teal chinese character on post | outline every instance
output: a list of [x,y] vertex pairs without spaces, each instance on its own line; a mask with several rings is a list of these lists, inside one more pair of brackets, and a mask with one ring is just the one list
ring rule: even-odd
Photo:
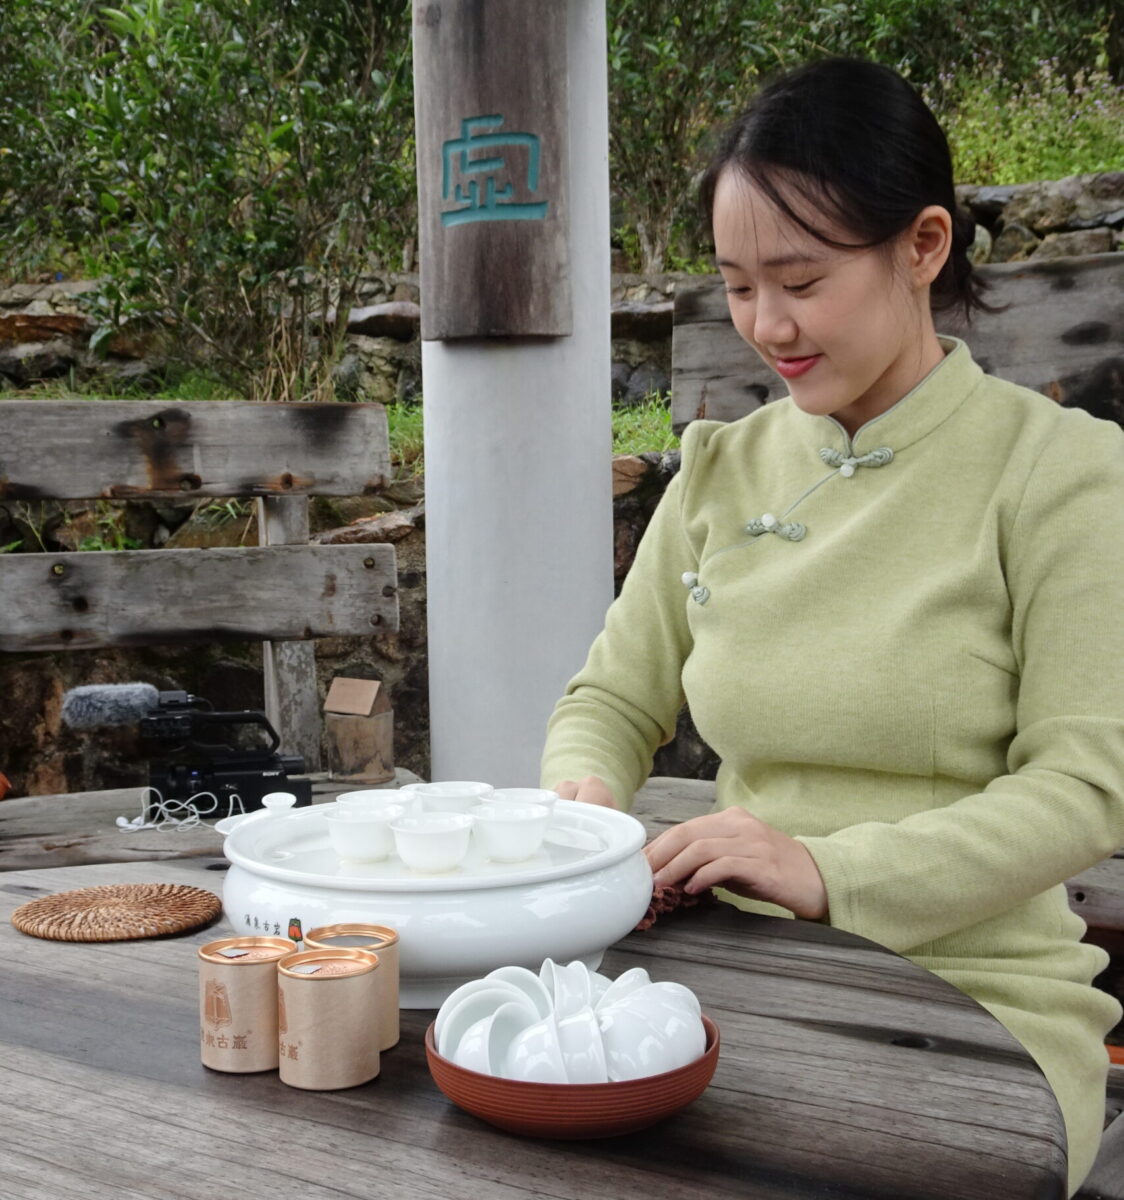
[[[479,132],[496,130],[505,122],[502,115],[483,115],[464,119],[461,124],[461,137],[444,142],[442,158],[442,199],[461,206],[443,209],[440,222],[446,227],[477,221],[515,220],[544,220],[548,210],[548,201],[521,202],[519,195],[538,192],[540,167],[540,138],[527,132]],[[519,159],[525,159],[525,171],[519,171]],[[466,178],[454,183],[457,174]],[[519,149],[519,154],[511,156],[512,149]],[[496,154],[507,149],[508,155]]]
[[571,278],[571,237],[585,235],[585,230],[571,231],[570,180],[570,119],[567,36],[569,5],[528,0],[415,0],[413,33],[422,340],[570,336],[574,329]]

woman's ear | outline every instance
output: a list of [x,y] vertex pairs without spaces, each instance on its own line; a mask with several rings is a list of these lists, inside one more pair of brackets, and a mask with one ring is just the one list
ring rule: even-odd
[[937,277],[948,258],[952,247],[952,219],[947,209],[941,206],[931,205],[923,209],[914,220],[905,235],[907,255],[906,264],[915,285],[919,287],[931,284]]

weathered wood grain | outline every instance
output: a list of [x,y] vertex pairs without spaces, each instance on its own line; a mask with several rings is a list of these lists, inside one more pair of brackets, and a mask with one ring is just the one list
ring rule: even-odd
[[[1085,407],[1106,418],[1110,392],[1124,417],[1124,255],[1105,254],[1034,262],[990,264],[977,269],[990,286],[988,302],[1007,306],[1004,312],[978,314],[969,330],[946,314],[937,314],[937,330],[966,338],[983,370],[1040,391],[1065,404]],[[673,421],[678,430],[697,417],[736,420],[768,401],[787,394],[787,386],[738,335],[731,324],[721,277],[710,276],[676,287],[672,373]]]
[[[723,1049],[712,1086],[693,1106],[651,1130],[603,1142],[565,1143],[510,1138],[457,1110],[438,1093],[426,1070],[421,1038],[432,1013],[404,1011],[402,1043],[384,1056],[378,1081],[335,1094],[285,1089],[275,1073],[238,1077],[208,1073],[198,1063],[194,948],[227,930],[221,925],[176,938],[98,946],[41,942],[0,926],[0,1116],[5,1126],[5,1195],[100,1198],[137,1195],[153,1200],[246,1195],[374,1200],[462,1196],[483,1200],[616,1198],[620,1200],[831,1197],[841,1200],[1029,1200],[1064,1197],[1064,1135],[1057,1107],[1040,1073],[1005,1030],[967,996],[881,947],[815,924],[753,917],[722,907],[677,915],[609,950],[604,967],[612,977],[634,964],[692,987],[722,1029]],[[162,880],[218,887],[204,860],[13,873],[0,877],[0,919],[30,896],[98,883]]]
[[[306,772],[315,773],[321,769],[320,737],[322,722],[316,678],[315,647],[311,642],[266,642],[262,646],[265,708],[266,715],[280,736],[282,745],[303,758]],[[309,504],[307,496],[258,497],[257,504],[259,539],[261,545],[304,545],[309,543]]]
[[231,401],[192,402],[65,400],[0,400],[0,500],[249,496],[268,495],[353,495],[380,490],[389,479],[390,467],[385,409],[377,404],[272,404]]
[[567,5],[526,3],[522,0],[414,0],[414,61],[421,268],[421,336],[426,340],[500,336],[558,336],[572,333],[569,237],[569,121],[567,79]]
[[[117,816],[137,817],[144,808],[142,789],[135,787],[78,793],[27,797],[0,802],[0,872],[123,862],[139,862],[221,855],[223,839],[207,821],[191,828],[142,829],[129,833],[115,826]],[[312,775],[313,803],[329,802],[343,791],[354,790],[355,784],[330,780],[326,775]],[[363,785],[394,788],[420,781],[417,775],[401,766],[385,785]]]
[[1073,1200],[1124,1200],[1124,1117],[1119,1116],[1104,1131],[1098,1156],[1091,1171]]
[[397,628],[398,609],[394,547],[379,544],[347,546],[278,546],[175,551],[168,550],[7,555],[0,562],[0,653],[229,640],[300,640],[323,636],[356,635]]

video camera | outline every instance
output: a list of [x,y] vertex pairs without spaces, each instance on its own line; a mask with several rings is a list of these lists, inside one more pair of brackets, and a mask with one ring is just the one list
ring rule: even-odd
[[[295,794],[297,807],[311,804],[312,785],[309,779],[291,778],[305,771],[302,756],[279,754],[280,737],[263,712],[252,710],[232,712],[215,711],[210,702],[182,691],[160,691],[148,684],[92,685],[73,689],[64,696],[62,720],[74,729],[138,723],[140,735],[158,753],[149,764],[149,786],[158,792],[161,800],[186,802],[202,793],[213,793],[217,802],[213,810],[200,809],[200,815],[221,817],[261,809],[263,796],[281,790]],[[256,728],[264,734],[269,744],[246,748],[237,744],[236,731]],[[145,819],[156,816],[155,799],[146,804]]]

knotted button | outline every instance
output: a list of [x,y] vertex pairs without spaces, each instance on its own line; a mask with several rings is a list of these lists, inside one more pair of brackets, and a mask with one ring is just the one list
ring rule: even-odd
[[857,466],[877,468],[886,465],[894,459],[894,452],[888,447],[879,447],[861,456],[846,456],[835,448],[825,447],[819,450],[820,457],[828,466],[837,467],[842,476],[849,478],[854,476]]
[[681,581],[689,590],[692,599],[697,603],[701,605],[706,603],[710,594],[707,588],[698,584],[698,575],[694,572],[684,572],[681,576]]
[[746,524],[745,528],[748,533],[756,537],[769,532],[791,541],[798,541],[803,539],[807,531],[806,526],[798,522],[781,522],[773,513],[765,513],[762,517],[752,519]]

